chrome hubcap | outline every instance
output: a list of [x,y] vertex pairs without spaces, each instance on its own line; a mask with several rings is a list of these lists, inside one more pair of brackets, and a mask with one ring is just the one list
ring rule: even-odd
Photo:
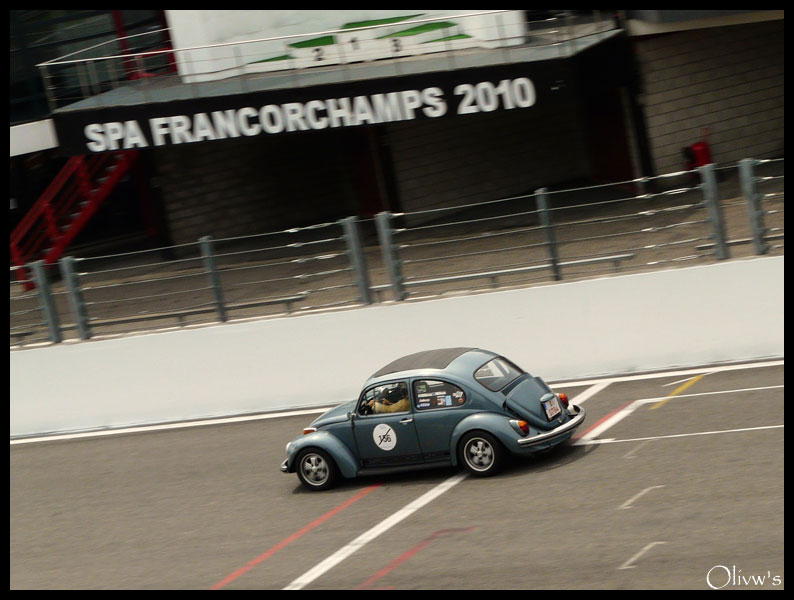
[[317,485],[321,485],[327,480],[329,473],[327,464],[320,455],[310,454],[303,459],[301,466],[301,470],[304,477],[310,484]]
[[494,458],[492,446],[486,440],[479,438],[474,438],[466,445],[465,457],[468,464],[474,469],[480,471],[485,471],[493,464]]

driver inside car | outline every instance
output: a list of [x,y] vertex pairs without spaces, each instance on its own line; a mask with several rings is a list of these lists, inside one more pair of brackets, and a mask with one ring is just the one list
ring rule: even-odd
[[368,403],[375,413],[391,413],[409,411],[409,401],[407,393],[407,386],[399,385],[389,388],[382,389],[379,394]]

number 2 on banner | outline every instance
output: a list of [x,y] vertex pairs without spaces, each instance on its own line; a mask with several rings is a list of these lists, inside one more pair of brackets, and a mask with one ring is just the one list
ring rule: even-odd
[[461,84],[455,87],[454,92],[456,96],[463,96],[457,110],[457,114],[471,114],[481,112],[491,112],[498,109],[501,103],[505,109],[526,108],[534,105],[536,98],[535,88],[530,79],[526,78],[519,78],[514,80],[503,80],[495,87],[491,82],[486,81],[475,84]]

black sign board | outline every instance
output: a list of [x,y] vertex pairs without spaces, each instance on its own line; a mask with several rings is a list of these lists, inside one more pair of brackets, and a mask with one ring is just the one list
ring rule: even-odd
[[573,92],[572,70],[567,60],[552,60],[437,72],[220,96],[209,96],[173,101],[77,110],[64,109],[52,115],[61,150],[67,154],[80,154],[226,141],[260,136],[281,135],[345,127],[354,127],[420,120],[445,119],[498,111],[524,111],[546,103],[557,102]]

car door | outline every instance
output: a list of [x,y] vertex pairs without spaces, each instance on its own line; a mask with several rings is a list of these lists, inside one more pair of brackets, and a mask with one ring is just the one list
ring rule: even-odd
[[[367,389],[360,398],[353,424],[354,435],[362,468],[390,467],[413,464],[424,462],[414,422],[414,416],[408,396],[408,386],[404,380],[377,385]],[[385,404],[376,413],[378,400],[389,394],[399,396],[404,394],[405,402],[393,402]]]
[[447,381],[429,379],[417,379],[413,381],[414,407],[414,417],[417,433],[420,439],[425,462],[447,461],[451,459],[451,439],[454,428],[462,419],[472,413],[467,393],[460,387]]

